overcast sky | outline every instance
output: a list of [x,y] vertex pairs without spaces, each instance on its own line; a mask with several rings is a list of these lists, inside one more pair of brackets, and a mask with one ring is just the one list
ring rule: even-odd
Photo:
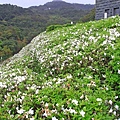
[[[20,6],[26,8],[32,6],[37,6],[42,5],[48,2],[51,2],[53,0],[0,0],[0,4],[7,4],[5,3],[9,4],[10,2],[10,4]],[[95,0],[64,0],[65,2],[74,3],[87,4],[95,4]]]

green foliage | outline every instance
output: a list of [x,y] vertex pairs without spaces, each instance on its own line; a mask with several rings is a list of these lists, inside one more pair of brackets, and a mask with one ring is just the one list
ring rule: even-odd
[[48,32],[56,29],[57,28],[62,28],[62,25],[51,25],[47,27],[46,31]]
[[74,25],[66,27],[61,27],[48,32],[41,33],[27,46],[19,53],[15,56],[10,59],[10,62],[1,65],[0,70],[0,106],[0,115],[1,119],[10,119],[8,120],[18,119],[22,120],[23,119],[46,120],[50,119],[81,120],[118,120],[120,115],[120,60],[120,17],[116,15],[116,17],[103,20],[90,22],[79,24]]
[[93,21],[95,20],[95,8],[93,9],[86,15],[80,19],[80,22],[84,22]]
[[47,27],[46,31],[49,32],[54,30],[57,29],[64,27],[72,26],[74,24],[71,24],[67,23],[69,24],[59,25],[51,25]]

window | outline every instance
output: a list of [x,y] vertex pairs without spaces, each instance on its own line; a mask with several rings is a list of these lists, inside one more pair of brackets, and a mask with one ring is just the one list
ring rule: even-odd
[[114,15],[119,15],[120,13],[119,6],[118,8],[114,8]]

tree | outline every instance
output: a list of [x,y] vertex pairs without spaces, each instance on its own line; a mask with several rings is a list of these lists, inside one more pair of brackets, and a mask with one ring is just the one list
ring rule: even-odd
[[82,18],[81,17],[80,22],[86,22],[95,20],[95,8],[93,9],[86,15]]

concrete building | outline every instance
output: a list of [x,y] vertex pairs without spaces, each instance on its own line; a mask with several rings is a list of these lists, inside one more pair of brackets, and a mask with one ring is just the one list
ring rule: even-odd
[[106,18],[117,15],[120,15],[120,0],[96,0],[96,14],[95,19],[97,20]]

